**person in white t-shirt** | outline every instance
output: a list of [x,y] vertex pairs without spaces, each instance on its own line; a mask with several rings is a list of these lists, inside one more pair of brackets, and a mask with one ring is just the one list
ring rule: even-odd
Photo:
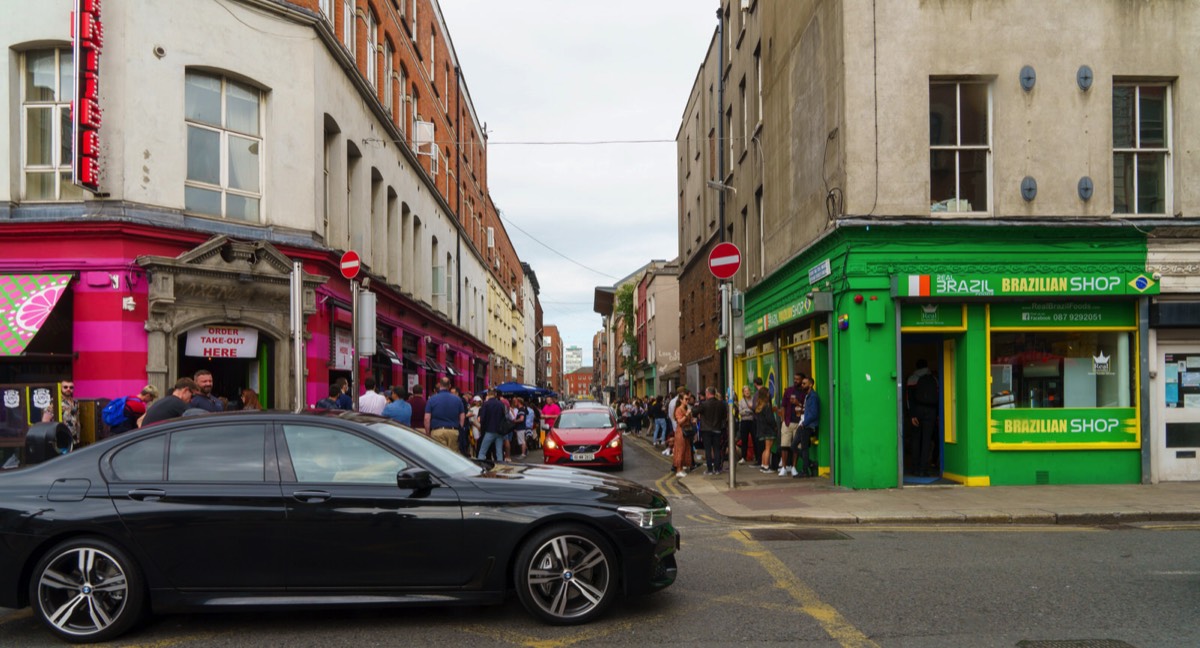
[[383,410],[389,400],[383,395],[375,391],[376,382],[374,378],[368,377],[363,380],[363,384],[366,391],[359,398],[359,412],[364,413],[382,415]]

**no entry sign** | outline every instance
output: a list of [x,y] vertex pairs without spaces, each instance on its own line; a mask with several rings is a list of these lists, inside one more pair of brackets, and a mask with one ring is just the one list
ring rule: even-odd
[[718,279],[728,279],[734,276],[740,268],[742,256],[739,249],[733,243],[723,242],[714,247],[709,256],[708,262],[711,273]]
[[344,253],[341,258],[340,265],[341,274],[347,279],[354,279],[359,273],[361,264],[359,255],[355,251],[351,250]]

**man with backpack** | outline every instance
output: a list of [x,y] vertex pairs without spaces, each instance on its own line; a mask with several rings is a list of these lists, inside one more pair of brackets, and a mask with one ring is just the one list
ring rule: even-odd
[[917,370],[907,379],[909,419],[914,436],[911,446],[914,473],[922,477],[930,476],[930,471],[937,471],[933,463],[933,453],[938,426],[938,410],[940,403],[940,385],[936,377],[929,368],[927,360],[921,358],[916,361]]
[[117,398],[112,400],[102,409],[102,416],[104,423],[108,426],[110,435],[120,434],[137,428],[139,419],[144,415],[149,404],[153,402],[158,396],[158,389],[152,385],[145,385],[138,395]]

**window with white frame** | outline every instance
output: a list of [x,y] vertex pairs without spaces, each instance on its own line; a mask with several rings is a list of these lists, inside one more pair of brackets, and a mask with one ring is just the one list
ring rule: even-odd
[[326,20],[331,23],[333,22],[333,0],[320,0],[319,5],[321,16]]
[[67,49],[47,49],[25,52],[22,58],[21,86],[22,104],[21,120],[22,168],[22,198],[29,201],[81,200],[83,195],[82,189],[72,183],[72,164],[73,142],[71,111],[74,76],[71,51]]
[[343,12],[343,29],[342,31],[343,43],[347,50],[356,58],[355,29],[355,21],[356,17],[354,0],[342,0]]
[[185,79],[185,119],[187,127],[187,176],[185,184],[185,211],[219,217],[258,222],[262,190],[262,92],[250,86],[218,75],[188,70]]
[[990,84],[984,80],[930,80],[930,182],[931,212],[990,212],[991,110]]
[[430,83],[436,85],[435,68],[436,40],[436,32],[431,25],[429,52],[429,67],[428,67]]
[[1171,88],[1168,84],[1138,83],[1115,83],[1113,89],[1113,212],[1124,214],[1167,214],[1170,206],[1169,198],[1172,182],[1169,165],[1171,156]]
[[408,130],[407,123],[407,107],[411,100],[407,95],[407,77],[405,68],[402,64],[397,70],[398,74],[399,101],[398,112],[396,123],[401,133],[401,139],[407,141],[406,134]]
[[394,101],[395,87],[393,79],[394,73],[394,50],[390,40],[385,39],[383,51],[384,61],[384,77],[383,81],[384,93],[384,102],[385,106],[394,123],[395,119]]
[[417,38],[417,0],[411,0],[411,13],[410,17],[411,39],[415,42]]
[[377,73],[378,39],[378,21],[373,11],[368,10],[367,15],[367,37],[365,59],[367,74],[367,81],[373,87],[377,87]]

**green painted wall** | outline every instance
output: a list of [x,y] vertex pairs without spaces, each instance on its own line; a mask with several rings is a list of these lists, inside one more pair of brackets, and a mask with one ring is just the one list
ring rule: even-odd
[[[818,454],[826,466],[831,445],[836,451],[834,475],[837,484],[863,489],[896,487],[899,481],[898,433],[898,331],[891,282],[894,276],[912,274],[974,274],[1063,271],[1082,272],[1143,272],[1146,266],[1145,236],[1131,228],[1070,228],[995,226],[874,226],[836,229],[747,293],[746,320],[770,321],[768,335],[788,327],[787,312],[813,290],[832,293],[834,310],[827,352],[832,355],[833,379],[824,381],[821,441]],[[943,334],[958,341],[954,383],[959,398],[956,409],[957,443],[944,445],[944,471],[967,477],[987,477],[991,484],[1083,483],[1136,483],[1140,478],[1140,450],[988,451],[987,444],[988,367],[985,306],[977,301],[968,307],[968,331]],[[808,270],[828,259],[833,273],[810,286]],[[872,296],[881,305],[882,323],[872,324],[866,322]],[[837,322],[844,316],[849,326],[841,332]],[[862,295],[863,303],[855,303],[855,295]]]

